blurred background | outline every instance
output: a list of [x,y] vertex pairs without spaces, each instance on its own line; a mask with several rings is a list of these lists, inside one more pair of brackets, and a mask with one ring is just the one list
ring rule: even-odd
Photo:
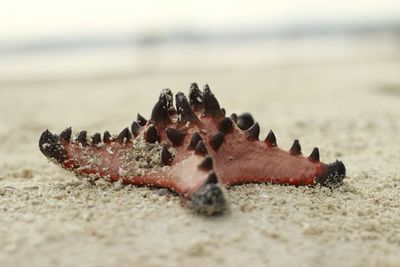
[[125,79],[140,75],[150,75],[171,73],[204,72],[226,71],[233,68],[250,68],[292,66],[298,64],[318,64],[322,61],[331,63],[349,60],[391,60],[399,51],[400,21],[400,2],[393,0],[376,1],[354,0],[348,2],[308,0],[296,1],[286,0],[214,1],[210,0],[196,1],[173,0],[169,1],[90,0],[82,1],[75,0],[65,1],[39,0],[35,1],[16,0],[3,3],[0,12],[1,21],[0,32],[0,87],[24,83],[100,79]]

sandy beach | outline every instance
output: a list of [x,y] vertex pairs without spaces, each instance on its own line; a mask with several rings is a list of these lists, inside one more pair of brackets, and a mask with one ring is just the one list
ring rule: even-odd
[[[72,58],[65,65],[34,66],[41,57],[26,59],[25,65],[16,60],[4,59],[0,84],[0,262],[0,266],[358,266],[367,267],[400,266],[400,142],[400,43],[398,38],[376,42],[358,40],[321,43],[316,50],[305,41],[294,44],[259,44],[255,47],[197,48],[158,51],[153,57],[161,59],[158,64],[138,59],[133,65],[123,53],[87,59],[99,68],[91,74],[80,61]],[[156,189],[109,184],[101,180],[93,185],[48,162],[38,149],[38,138],[45,128],[57,133],[70,125],[76,132],[85,129],[92,133],[107,130],[116,134],[135,119],[137,112],[148,116],[162,88],[187,92],[192,81],[202,84],[208,83],[227,113],[251,112],[262,127],[262,139],[270,129],[274,130],[280,147],[288,149],[295,138],[300,139],[304,154],[309,154],[315,145],[319,147],[322,161],[329,162],[339,159],[345,163],[348,174],[342,187],[334,189],[255,184],[228,188],[230,211],[223,216],[209,217],[196,215],[177,197]]]

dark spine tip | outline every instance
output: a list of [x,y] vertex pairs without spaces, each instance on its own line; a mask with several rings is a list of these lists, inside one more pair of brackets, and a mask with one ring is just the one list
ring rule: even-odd
[[224,115],[221,109],[218,101],[214,95],[211,91],[207,84],[206,84],[203,91],[203,99],[204,115],[219,116],[224,116]]
[[336,160],[336,162],[329,164],[324,165],[324,170],[322,175],[316,177],[315,180],[318,183],[324,186],[330,187],[333,186],[337,185],[341,183],[345,177],[346,173],[346,169],[344,165],[341,161]]
[[103,135],[103,142],[106,143],[110,143],[112,140],[111,134],[107,131],[105,131]]
[[70,127],[67,128],[61,132],[59,138],[60,136],[60,139],[64,141],[69,143],[71,139],[72,132],[72,128]]
[[319,150],[316,146],[311,153],[309,157],[310,161],[314,162],[318,162],[320,161],[320,157]]
[[224,134],[222,132],[218,132],[218,133],[214,135],[214,136],[210,138],[210,144],[214,151],[218,151],[219,147],[223,144],[224,138]]
[[293,144],[291,148],[290,149],[290,154],[295,155],[300,155],[301,153],[301,146],[298,139],[295,139]]
[[206,147],[203,141],[200,140],[197,144],[195,148],[195,154],[197,155],[201,155],[203,156],[207,154],[208,152]]
[[182,92],[178,92],[176,95],[176,102],[177,112],[179,115],[179,124],[185,124],[188,122],[198,122],[199,120],[193,110],[189,102],[186,97]]
[[162,94],[163,92],[166,96],[167,100],[167,104],[168,114],[171,116],[176,114],[176,110],[173,104],[173,95],[170,89],[163,89]]
[[244,113],[237,117],[237,124],[240,129],[245,130],[249,129],[255,122],[251,114],[249,113]]
[[101,143],[101,137],[100,133],[95,133],[92,138],[92,143],[93,145],[97,145],[97,144]]
[[161,161],[164,166],[170,165],[173,159],[173,156],[169,151],[168,149],[164,144],[161,152]]
[[273,147],[277,146],[277,140],[275,135],[273,131],[271,130],[270,130],[265,140],[266,143],[267,141],[268,146]]
[[161,93],[158,101],[153,108],[151,116],[151,121],[153,121],[156,123],[170,123],[169,113],[170,107],[171,105],[172,107],[172,100],[171,98],[172,94],[170,90],[168,89],[163,89]]
[[178,146],[182,144],[186,135],[185,133],[180,131],[173,128],[167,128],[165,131],[168,138],[172,143],[174,146]]
[[198,168],[205,171],[209,171],[213,169],[213,161],[211,157],[210,156],[206,156],[203,160],[198,166]]
[[40,150],[46,157],[55,159],[57,162],[62,163],[66,160],[66,154],[63,148],[60,143],[60,139],[57,135],[53,134],[48,130],[45,130],[40,137],[39,142],[39,146]]
[[197,84],[198,83],[192,83],[190,87],[189,94],[189,98],[190,104],[192,107],[192,108],[196,110],[202,107],[202,93],[199,88]]
[[77,137],[76,141],[83,145],[87,145],[87,131],[84,130],[80,132]]
[[218,178],[215,172],[210,172],[208,175],[208,176],[206,180],[205,184],[217,184],[218,182]]
[[139,123],[135,121],[134,121],[131,126],[131,130],[134,137],[137,137],[139,135],[141,127]]
[[145,134],[144,136],[146,141],[150,143],[153,143],[160,142],[160,136],[158,132],[158,131],[154,125],[150,125],[145,132]]
[[260,127],[258,123],[255,123],[255,124],[245,131],[245,133],[247,137],[247,139],[252,141],[257,140],[259,140],[260,131]]
[[132,137],[130,132],[128,128],[126,126],[126,128],[122,130],[116,138],[116,142],[121,143],[121,144],[125,142],[129,142],[130,141]]
[[227,118],[225,118],[220,122],[218,126],[219,130],[220,131],[226,134],[227,133],[231,132],[233,129],[233,123],[231,119],[226,117]]
[[230,119],[235,123],[237,123],[238,119],[238,117],[236,113],[232,113],[230,116]]
[[137,116],[137,121],[140,126],[145,126],[147,124],[147,120],[141,115],[138,113]]
[[195,132],[192,136],[190,142],[188,146],[188,149],[191,150],[195,149],[199,141],[203,140],[202,139],[199,133],[197,132]]
[[163,89],[161,95],[164,95],[166,99],[166,103],[168,112],[170,113],[174,113],[175,111],[175,109],[173,105],[173,95],[170,89],[166,88],[167,89]]
[[59,141],[55,139],[53,134],[52,134],[48,129],[44,131],[41,135],[39,141],[39,146],[41,150],[42,148],[42,146],[50,141],[54,140]]

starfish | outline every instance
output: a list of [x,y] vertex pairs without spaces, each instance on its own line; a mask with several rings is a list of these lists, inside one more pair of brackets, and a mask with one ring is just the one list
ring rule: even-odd
[[305,185],[311,186],[316,185],[329,186],[340,184],[345,177],[346,169],[341,160],[327,165],[321,162],[318,148],[314,148],[308,158],[302,155],[300,142],[296,139],[288,152],[278,147],[276,137],[271,129],[264,140],[259,141],[260,127],[248,112],[239,116],[234,113],[228,117],[209,87],[205,85],[202,92],[194,82],[190,88],[188,99],[181,91],[175,95],[175,106],[172,92],[168,89],[163,89],[153,109],[149,121],[139,114],[137,120],[133,122],[130,128],[126,128],[117,135],[112,135],[107,131],[101,136],[99,132],[91,136],[84,130],[73,137],[71,127],[67,128],[58,135],[47,130],[42,133],[39,142],[40,151],[49,159],[80,176],[84,176],[93,181],[102,177],[112,182],[120,181],[125,184],[166,188],[175,192],[185,199],[198,211],[205,214],[218,214],[226,210],[227,204],[224,191],[224,185],[229,186],[248,183],[272,183],[298,186]]

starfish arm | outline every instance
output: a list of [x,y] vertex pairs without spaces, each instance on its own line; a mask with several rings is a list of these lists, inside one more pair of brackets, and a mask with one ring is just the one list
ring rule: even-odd
[[[212,159],[208,156],[199,153],[195,150],[183,149],[183,145],[176,148],[182,151],[175,158],[169,151],[165,152],[165,145],[157,143],[153,144],[145,143],[141,136],[131,141],[119,142],[112,140],[106,143],[90,144],[86,142],[72,142],[61,138],[55,134],[45,131],[40,138],[40,147],[43,153],[51,160],[55,161],[64,168],[71,171],[80,176],[84,176],[93,180],[104,178],[114,181],[120,180],[125,184],[130,184],[140,186],[151,186],[165,188],[176,192],[184,198],[192,201],[192,207],[202,213],[212,214],[222,212],[226,205],[225,197],[220,185],[220,181],[213,170]],[[170,159],[163,159],[163,153],[170,154]]]

